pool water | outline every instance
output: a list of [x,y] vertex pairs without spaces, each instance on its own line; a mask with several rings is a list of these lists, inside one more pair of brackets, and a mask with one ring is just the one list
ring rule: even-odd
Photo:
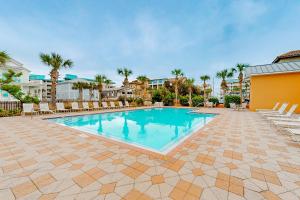
[[200,128],[213,119],[215,116],[214,114],[192,113],[192,109],[178,108],[153,108],[149,109],[142,109],[130,111],[114,112],[109,113],[93,114],[87,115],[47,119],[53,122],[93,134],[100,135],[120,141],[159,152],[163,152],[168,150],[173,147],[186,137]]

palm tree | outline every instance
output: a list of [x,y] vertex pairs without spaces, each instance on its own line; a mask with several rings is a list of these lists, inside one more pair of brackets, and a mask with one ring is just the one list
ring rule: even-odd
[[145,99],[147,95],[147,90],[149,78],[146,77],[148,76],[142,75],[141,75],[137,77],[137,80],[142,83],[143,94],[143,98]]
[[204,76],[200,76],[200,78],[203,82],[204,96],[204,102],[206,102],[206,88],[207,86],[206,81],[210,80],[210,76],[208,75],[202,75]]
[[59,75],[59,70],[63,68],[70,68],[73,66],[73,62],[69,59],[65,60],[58,54],[54,53],[48,54],[41,53],[40,56],[41,62],[51,67],[50,75],[51,79],[51,98],[53,105],[56,101],[56,87]]
[[224,96],[226,93],[228,88],[227,84],[226,79],[229,78],[233,77],[233,70],[224,69],[224,70],[217,72],[216,77],[220,79],[222,79],[221,84],[221,89],[223,90]]
[[11,59],[9,55],[4,51],[0,51],[0,66],[3,65],[5,65],[7,61]]
[[95,79],[98,91],[98,98],[100,103],[101,101],[101,96],[103,88],[103,85],[107,79],[108,78],[104,75],[96,75]]
[[178,102],[178,84],[179,80],[184,74],[181,69],[175,69],[171,72],[175,77],[175,103],[177,106]]
[[118,74],[124,77],[123,85],[125,90],[125,101],[127,98],[127,92],[126,88],[127,89],[129,84],[128,77],[133,74],[132,70],[125,68],[121,69],[123,68],[118,68],[120,69],[117,69]]
[[188,87],[189,93],[189,105],[191,108],[192,104],[192,97],[191,99],[192,93],[192,88],[195,80],[192,78],[190,78],[185,81],[185,82]]
[[240,104],[242,104],[243,100],[242,88],[243,84],[242,86],[244,78],[244,76],[243,71],[244,73],[245,68],[249,66],[248,64],[244,64],[238,63],[234,69],[233,70],[234,72],[238,72],[239,73],[238,77],[239,81],[239,85],[240,99]]
[[90,101],[91,101],[94,95],[94,89],[96,89],[97,88],[95,83],[94,82],[90,82],[90,84],[89,82],[87,86],[89,87],[86,89],[89,89],[89,93]]
[[79,90],[79,100],[82,101],[83,99],[83,89],[87,88],[88,84],[85,82],[74,82],[72,88],[72,89],[77,90]]

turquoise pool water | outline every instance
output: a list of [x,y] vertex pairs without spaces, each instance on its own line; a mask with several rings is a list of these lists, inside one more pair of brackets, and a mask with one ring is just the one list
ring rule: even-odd
[[142,109],[138,110],[117,112],[97,114],[78,116],[47,119],[53,122],[90,133],[107,137],[156,151],[163,152],[180,142],[184,138],[203,126],[214,118],[214,114],[191,113],[191,109],[175,108],[153,108],[149,109]]

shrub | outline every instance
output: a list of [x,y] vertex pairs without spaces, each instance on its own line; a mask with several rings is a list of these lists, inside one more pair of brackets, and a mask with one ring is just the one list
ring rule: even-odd
[[170,106],[174,105],[175,94],[170,92],[167,92],[167,93],[163,98],[162,100],[165,106]]
[[133,102],[134,100],[134,98],[132,97],[128,97],[127,100],[129,103]]
[[208,100],[208,101],[214,103],[212,104],[218,105],[219,103],[219,99],[216,97],[210,97]]
[[192,99],[192,104],[194,107],[199,106],[203,106],[204,104],[204,98],[201,96],[194,96]]
[[40,101],[39,100],[37,97],[32,97],[28,95],[27,95],[25,96],[21,99],[22,104],[23,103],[32,103],[39,104]]
[[189,106],[189,97],[187,96],[181,96],[179,97],[180,103],[182,106]]
[[139,97],[135,99],[135,101],[138,106],[142,106],[144,104],[144,100],[141,98]]
[[123,96],[119,96],[118,99],[118,101],[122,101],[124,104],[125,100],[125,97]]
[[158,90],[154,90],[152,94],[152,103],[159,102],[163,101],[162,100],[162,96],[160,91]]
[[238,95],[226,95],[225,98],[224,105],[227,109],[228,108],[230,107],[230,103],[240,104],[240,96]]
[[15,110],[11,110],[7,111],[7,110],[0,109],[0,117],[7,117],[19,115],[21,114],[21,111],[17,109]]

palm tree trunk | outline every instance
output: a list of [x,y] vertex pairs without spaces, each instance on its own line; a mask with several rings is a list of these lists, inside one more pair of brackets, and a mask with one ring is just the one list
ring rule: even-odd
[[192,102],[191,95],[192,91],[190,87],[189,89],[189,106],[191,107],[192,106]]
[[240,91],[240,104],[242,104],[243,100],[242,87],[242,82],[240,82],[240,89],[239,87]]
[[79,88],[79,100],[82,101],[83,101],[83,89],[81,88]]
[[103,86],[99,86],[98,89],[98,99],[100,103],[101,101],[102,96],[101,98],[102,89],[101,87]]
[[56,90],[57,80],[59,73],[58,75],[58,71],[54,70],[53,69],[50,73],[51,79],[51,101],[53,105],[56,103]]
[[206,101],[206,89],[205,82],[203,87],[204,91],[204,104]]
[[176,80],[175,87],[175,105],[179,104],[178,103],[178,85],[176,84],[178,84]]
[[93,89],[91,88],[89,88],[89,98],[91,102],[93,94],[92,93]]

